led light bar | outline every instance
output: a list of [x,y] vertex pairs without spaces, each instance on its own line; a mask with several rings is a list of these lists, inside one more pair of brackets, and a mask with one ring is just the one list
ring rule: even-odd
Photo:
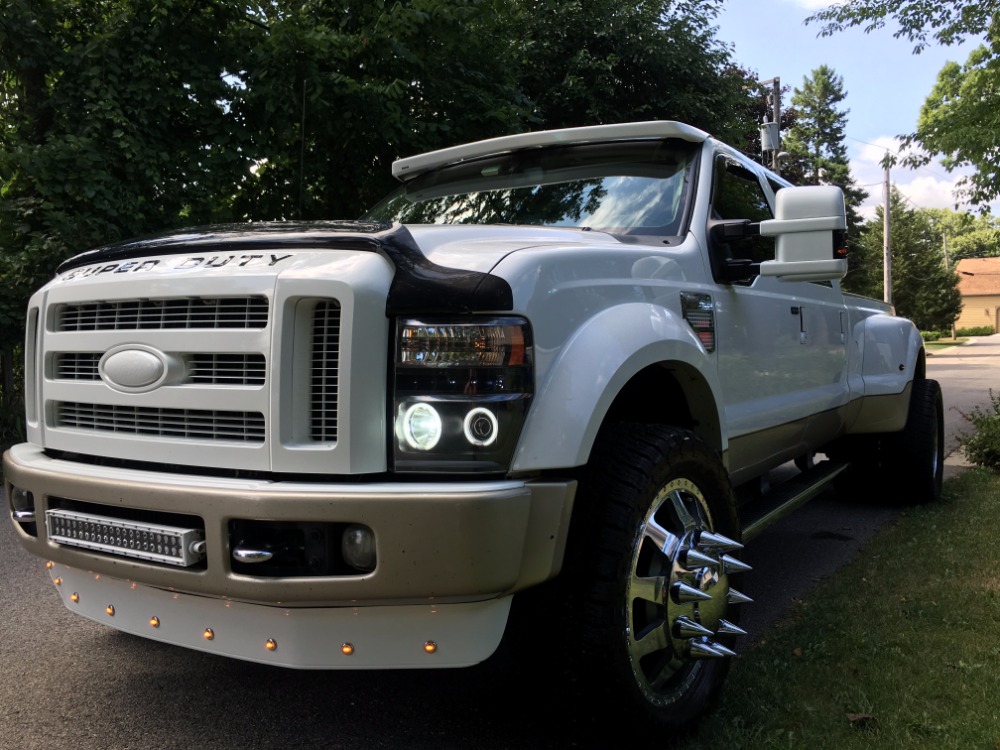
[[97,515],[65,510],[47,510],[46,515],[46,525],[49,539],[62,545],[73,546],[156,562],[185,567],[195,565],[204,558],[204,535],[202,530],[128,521]]

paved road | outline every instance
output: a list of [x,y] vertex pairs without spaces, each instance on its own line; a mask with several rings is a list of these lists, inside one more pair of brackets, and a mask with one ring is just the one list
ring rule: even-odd
[[[556,676],[528,681],[497,667],[445,672],[341,673],[293,672],[199,654],[117,633],[68,613],[59,601],[40,562],[22,551],[6,518],[0,521],[0,721],[0,750],[188,750],[205,747],[221,750],[305,748],[354,749],[395,748],[476,749],[612,747],[596,733],[598,717],[565,713],[555,722],[549,708],[563,696],[563,686]],[[758,601],[745,612],[744,623],[759,633],[785,612],[793,598],[802,596],[851,557],[883,525],[896,517],[891,509],[858,507],[824,496],[766,532],[746,552],[755,569],[746,589]],[[989,387],[1000,389],[1000,335],[932,356],[930,374],[944,383],[946,405],[966,411],[986,400]],[[948,407],[948,446],[955,447],[955,430],[965,426],[958,411]],[[558,638],[560,634],[541,631],[540,637]]]

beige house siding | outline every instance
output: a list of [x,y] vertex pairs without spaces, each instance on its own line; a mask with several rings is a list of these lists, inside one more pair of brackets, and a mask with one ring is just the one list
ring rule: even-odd
[[998,316],[1000,312],[1000,294],[991,295],[963,297],[963,303],[962,310],[956,322],[956,328],[969,328],[985,326],[991,326],[995,331],[1000,330],[1000,320]]
[[955,268],[959,278],[958,288],[962,298],[962,310],[956,322],[957,329],[989,326],[995,331],[1000,331],[1000,258],[977,258],[960,260]]

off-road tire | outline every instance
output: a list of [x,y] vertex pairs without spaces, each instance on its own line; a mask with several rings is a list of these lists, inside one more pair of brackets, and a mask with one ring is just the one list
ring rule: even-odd
[[836,481],[837,492],[845,498],[886,505],[909,505],[939,501],[942,492],[944,459],[944,423],[942,394],[939,383],[934,380],[921,379],[913,382],[906,424],[902,432],[846,438],[830,453],[835,457],[847,459],[851,465]]
[[[713,548],[697,543],[703,531],[738,540],[740,532],[731,485],[717,453],[693,433],[680,429],[636,424],[607,426],[599,436],[578,492],[566,562],[560,581],[567,663],[583,689],[605,710],[615,710],[618,716],[675,729],[689,724],[710,709],[722,688],[733,653],[737,616],[729,597],[743,597],[731,585],[740,574],[727,566],[688,562],[687,549],[710,553],[720,560],[729,548]],[[674,596],[678,583],[690,584],[708,598],[699,602],[677,602]],[[706,634],[678,636],[679,618],[700,623]]]

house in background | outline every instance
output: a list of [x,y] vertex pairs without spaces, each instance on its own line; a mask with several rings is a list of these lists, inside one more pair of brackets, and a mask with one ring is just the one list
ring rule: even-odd
[[961,259],[955,268],[959,278],[958,288],[962,299],[962,310],[956,322],[956,329],[990,326],[995,332],[1000,330],[1000,257]]

